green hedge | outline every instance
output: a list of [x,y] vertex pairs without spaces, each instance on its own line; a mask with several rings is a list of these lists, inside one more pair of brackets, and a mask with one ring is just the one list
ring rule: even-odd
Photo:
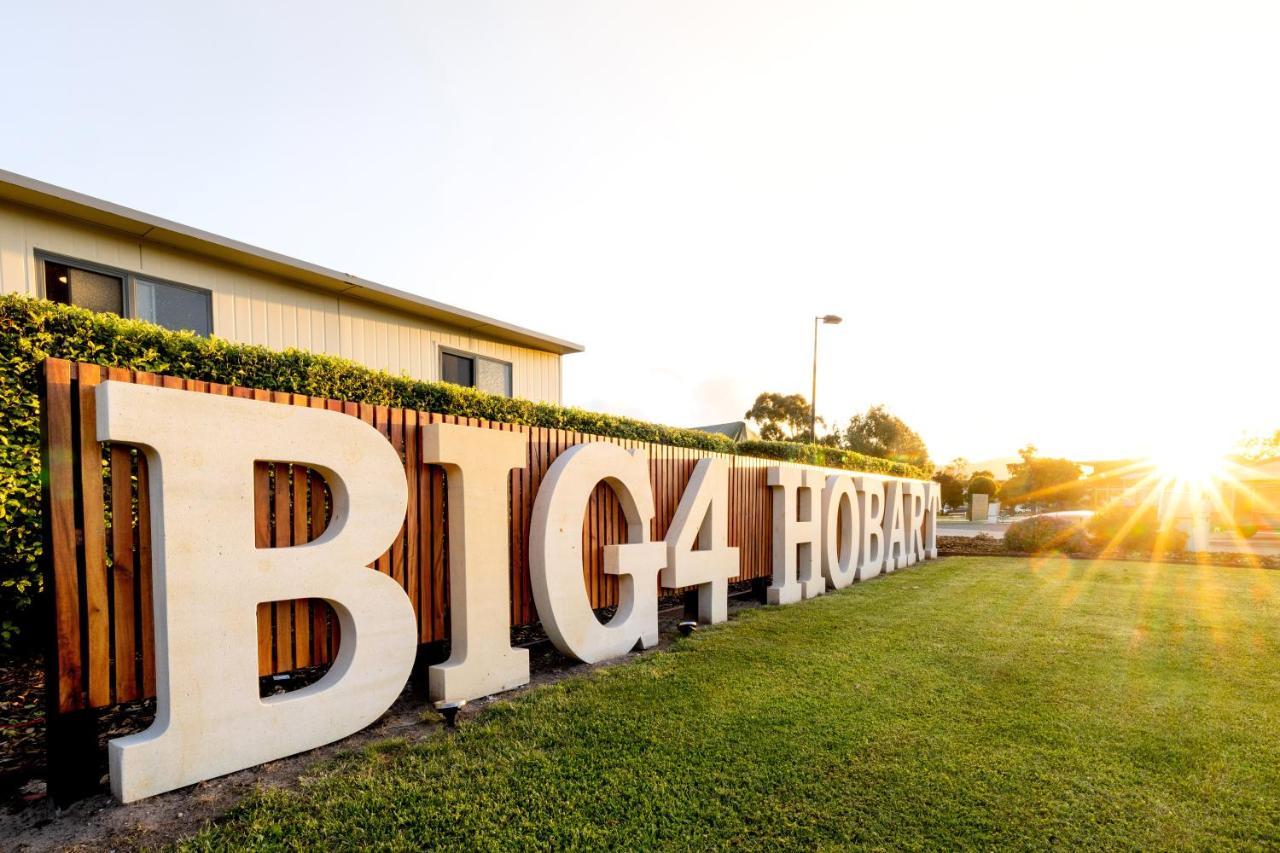
[[737,443],[736,450],[737,454],[857,471],[920,479],[928,479],[924,471],[909,464],[826,446],[777,441],[750,440]]
[[737,443],[725,436],[549,404],[502,397],[445,383],[424,382],[376,371],[341,358],[293,350],[282,352],[170,331],[154,325],[21,296],[0,296],[0,449],[0,647],[10,647],[28,622],[43,585],[38,566],[41,544],[38,384],[41,361],[50,356],[208,381],[551,428],[734,454],[741,453],[907,476],[921,476],[909,466],[851,453],[817,448],[819,459],[797,459],[804,446],[769,442]]

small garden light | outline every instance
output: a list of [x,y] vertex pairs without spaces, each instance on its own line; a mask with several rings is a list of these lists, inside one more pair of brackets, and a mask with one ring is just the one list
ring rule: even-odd
[[451,729],[456,728],[456,722],[458,713],[466,704],[465,700],[451,702],[443,701],[435,703],[436,710],[443,716],[446,727]]

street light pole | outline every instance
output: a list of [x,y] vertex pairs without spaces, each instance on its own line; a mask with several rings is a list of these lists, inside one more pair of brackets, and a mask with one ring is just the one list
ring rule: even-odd
[[811,426],[810,437],[811,443],[816,444],[816,396],[817,374],[818,342],[818,332],[819,324],[838,324],[842,322],[842,318],[836,315],[830,314],[814,317],[814,332],[812,378],[811,401]]

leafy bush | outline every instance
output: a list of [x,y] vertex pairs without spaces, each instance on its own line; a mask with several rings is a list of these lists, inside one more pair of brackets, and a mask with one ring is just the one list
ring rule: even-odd
[[737,452],[743,455],[828,467],[841,468],[857,471],[920,479],[928,478],[923,470],[912,465],[828,446],[805,444],[795,442],[752,440],[737,443]]
[[1157,549],[1161,551],[1184,551],[1188,534],[1167,524],[1161,525],[1155,506],[1132,507],[1114,503],[1093,515],[1088,522],[1088,530],[1096,545],[1101,549],[1119,552],[1135,552],[1150,553]]
[[[728,453],[756,453],[780,460],[790,456],[766,452],[774,443],[758,443],[755,451],[725,436],[556,405],[503,397],[454,385],[393,376],[341,358],[295,350],[282,352],[162,329],[158,326],[17,295],[0,297],[0,447],[0,648],[9,648],[28,624],[43,583],[39,571],[41,533],[38,384],[42,360],[55,357],[235,385],[385,405]],[[920,472],[907,466],[840,451],[828,451],[820,465],[920,477]]]
[[1090,545],[1085,529],[1079,521],[1066,518],[1043,516],[1036,516],[1013,523],[1005,533],[1004,542],[1006,550],[1021,553],[1045,553],[1049,552],[1076,553],[1088,552]]
[[995,480],[990,477],[984,476],[975,476],[970,481],[968,487],[968,495],[982,494],[990,496],[996,494],[998,490],[998,485]]

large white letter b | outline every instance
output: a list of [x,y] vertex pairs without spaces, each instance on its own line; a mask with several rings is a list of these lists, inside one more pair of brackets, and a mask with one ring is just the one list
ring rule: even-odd
[[[141,445],[149,466],[152,511],[157,714],[151,729],[109,742],[111,785],[116,798],[128,802],[316,747],[353,733],[377,719],[394,701],[407,681],[416,651],[416,618],[406,594],[392,579],[364,567],[385,551],[402,526],[407,502],[406,480],[398,454],[380,434],[359,420],[335,412],[108,381],[97,388],[97,438]],[[259,699],[256,612],[258,603],[299,598],[324,598],[339,616],[341,639],[336,661],[318,683],[278,697]],[[286,548],[255,548],[253,463],[258,460],[297,462],[321,472],[333,495],[329,528],[312,543]]]

